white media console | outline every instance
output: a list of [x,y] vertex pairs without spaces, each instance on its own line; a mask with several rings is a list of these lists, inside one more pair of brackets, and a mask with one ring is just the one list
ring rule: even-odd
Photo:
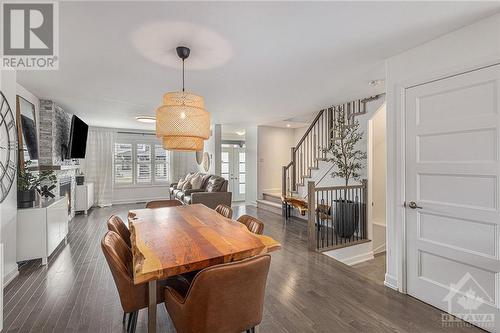
[[38,207],[17,209],[17,262],[41,258],[43,266],[47,264],[47,259],[62,241],[66,241],[66,237],[68,233],[68,202],[66,197],[51,200]]

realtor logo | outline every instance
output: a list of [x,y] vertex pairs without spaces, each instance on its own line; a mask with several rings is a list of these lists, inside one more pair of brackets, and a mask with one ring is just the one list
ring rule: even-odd
[[454,325],[461,326],[468,326],[462,320],[483,328],[487,329],[495,326],[495,314],[488,311],[488,305],[495,307],[494,300],[489,294],[471,274],[467,272],[456,284],[451,283],[448,294],[444,297],[443,301],[447,303],[448,313],[442,313],[442,324],[449,327]]
[[5,2],[2,5],[2,54],[1,69],[30,70],[52,70],[58,68],[58,4],[55,2],[43,2],[31,3],[17,2],[13,3]]

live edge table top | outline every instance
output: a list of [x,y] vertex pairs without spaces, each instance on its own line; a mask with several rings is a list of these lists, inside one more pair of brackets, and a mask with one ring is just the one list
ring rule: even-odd
[[134,283],[138,284],[154,280],[161,280],[176,275],[201,269],[215,265],[239,260],[280,249],[282,245],[268,236],[252,234],[242,223],[225,218],[213,210],[201,204],[190,205],[164,208],[133,210],[129,212],[129,227],[131,232],[134,272]]

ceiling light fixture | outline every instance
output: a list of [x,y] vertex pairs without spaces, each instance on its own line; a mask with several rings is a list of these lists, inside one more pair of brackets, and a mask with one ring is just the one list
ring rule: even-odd
[[210,115],[205,109],[203,97],[190,93],[185,91],[184,83],[185,85],[184,61],[189,57],[190,49],[184,46],[180,46],[176,48],[177,55],[182,59],[182,91],[178,92],[168,92],[163,95],[163,105],[158,108],[156,112],[156,135],[163,139],[163,147],[168,150],[185,151],[203,151],[204,141],[210,137]]
[[243,130],[244,131],[236,131],[236,134],[240,136],[242,136],[246,134],[247,133]]
[[152,116],[148,116],[142,115],[140,116],[136,116],[135,118],[138,122],[147,123],[155,123],[156,121],[156,117]]
[[286,127],[289,128],[292,126],[290,124],[286,124]]

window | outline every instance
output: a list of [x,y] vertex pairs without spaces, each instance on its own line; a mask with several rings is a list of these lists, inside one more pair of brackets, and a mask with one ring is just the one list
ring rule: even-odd
[[164,182],[168,181],[169,175],[169,163],[168,154],[166,150],[160,145],[156,144],[155,147],[155,180],[158,182],[162,181]]
[[114,158],[115,162],[115,183],[120,184],[132,184],[133,180],[132,163],[132,156],[133,158],[132,149],[132,144],[115,143],[115,154]]
[[152,175],[151,174],[151,146],[148,144],[136,144],[136,162],[137,172],[136,183],[150,183]]
[[131,143],[115,143],[114,162],[114,183],[120,185],[140,185],[160,183],[166,183],[169,179],[169,153],[163,149],[162,145],[151,142],[133,142]]

